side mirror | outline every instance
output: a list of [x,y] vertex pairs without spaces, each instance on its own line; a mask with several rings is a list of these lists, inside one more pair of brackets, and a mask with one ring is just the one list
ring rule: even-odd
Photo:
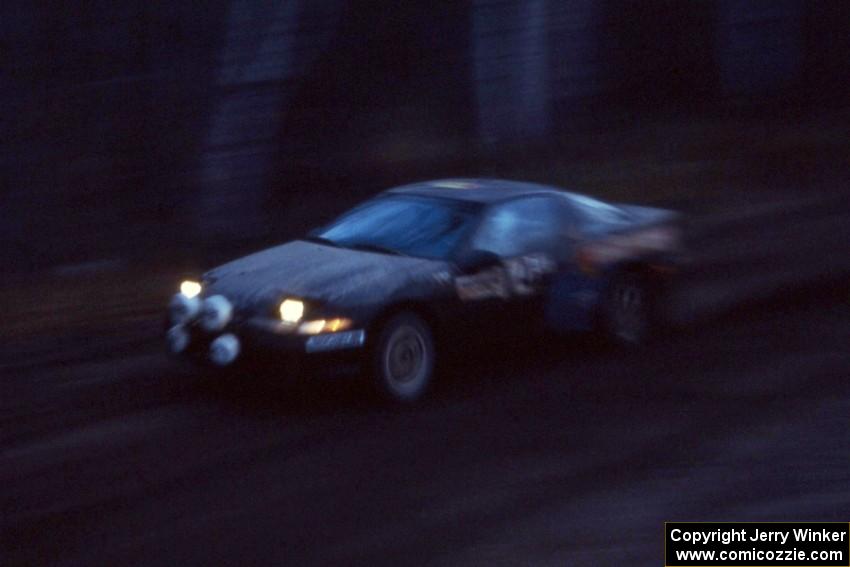
[[491,251],[483,250],[471,250],[458,259],[456,263],[461,272],[468,274],[474,273],[499,265],[501,261],[499,256]]

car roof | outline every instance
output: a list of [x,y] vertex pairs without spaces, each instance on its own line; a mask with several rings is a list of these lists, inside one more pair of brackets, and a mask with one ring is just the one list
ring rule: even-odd
[[551,195],[555,194],[565,196],[570,194],[557,188],[534,183],[495,179],[454,178],[413,183],[386,190],[383,194],[397,194],[436,197],[489,204],[518,197],[537,195]]

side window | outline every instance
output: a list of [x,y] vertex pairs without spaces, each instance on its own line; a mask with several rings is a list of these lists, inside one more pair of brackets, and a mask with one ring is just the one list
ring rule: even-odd
[[475,235],[472,244],[473,249],[490,251],[502,257],[511,257],[536,252],[550,251],[562,231],[559,225],[558,203],[547,197],[530,197],[498,205],[489,211]]

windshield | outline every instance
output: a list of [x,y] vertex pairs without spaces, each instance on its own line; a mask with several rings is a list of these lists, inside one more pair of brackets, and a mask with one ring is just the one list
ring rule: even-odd
[[311,238],[337,246],[434,259],[447,259],[468,229],[481,208],[479,204],[445,199],[409,196],[392,196],[378,198],[359,206],[328,225],[311,233]]

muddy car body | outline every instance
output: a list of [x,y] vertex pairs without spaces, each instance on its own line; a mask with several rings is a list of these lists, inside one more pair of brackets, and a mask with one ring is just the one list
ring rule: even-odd
[[556,331],[601,331],[616,342],[634,345],[646,340],[652,332],[665,281],[673,271],[681,247],[677,215],[669,210],[610,204],[578,194],[536,184],[497,180],[460,179],[418,183],[387,190],[304,238],[258,252],[208,271],[197,281],[184,282],[168,308],[167,339],[172,352],[200,357],[220,366],[228,366],[254,348],[307,357],[342,352],[361,358],[380,392],[399,402],[420,399],[431,383],[439,336],[453,335],[464,340],[485,339],[497,330],[519,333],[533,327],[547,327]]

